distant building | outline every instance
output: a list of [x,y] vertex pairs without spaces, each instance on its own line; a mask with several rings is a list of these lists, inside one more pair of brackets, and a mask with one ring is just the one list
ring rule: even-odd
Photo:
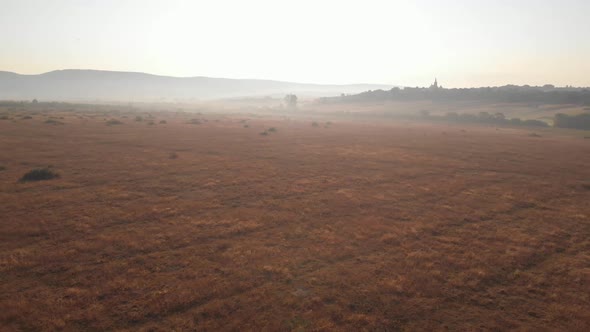
[[429,89],[434,90],[436,90],[443,89],[442,85],[440,86],[438,85],[437,78],[435,78],[435,80],[433,84],[429,87]]

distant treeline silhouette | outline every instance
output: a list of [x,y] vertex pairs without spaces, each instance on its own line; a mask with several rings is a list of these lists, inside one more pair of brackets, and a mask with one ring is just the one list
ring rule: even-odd
[[519,118],[506,118],[503,113],[496,113],[492,114],[487,112],[481,112],[478,114],[462,113],[450,112],[443,115],[432,115],[427,111],[422,111],[421,116],[430,120],[437,120],[464,123],[477,123],[492,124],[500,126],[507,126],[505,125],[517,126],[549,127],[549,124],[540,120],[523,120]]
[[[503,113],[496,113],[492,114],[487,112],[481,112],[478,114],[463,113],[461,114],[453,112],[446,113],[445,115],[431,115],[427,110],[422,110],[420,116],[431,120],[435,120],[463,123],[484,123],[498,125],[544,127],[549,127],[550,125],[544,121],[531,119],[525,120],[518,118],[506,118]],[[590,113],[584,113],[576,115],[570,115],[559,113],[554,116],[553,123],[553,127],[562,128],[566,128],[586,130],[590,130]]]
[[590,113],[586,113],[575,115],[568,115],[559,113],[555,115],[554,120],[554,127],[567,128],[581,129],[586,130],[590,130]]
[[390,90],[371,90],[359,94],[349,95],[342,95],[339,97],[333,97],[321,98],[319,102],[356,101],[383,101],[387,100],[402,101],[430,100],[437,101],[471,101],[478,100],[490,102],[522,102],[529,103],[562,104],[590,105],[590,90],[586,88],[562,87],[555,87],[549,84],[542,86],[526,86],[509,85],[497,87],[465,88],[456,88],[452,89],[440,88],[423,88],[419,87],[413,88],[408,87],[404,88],[399,88],[395,87]]

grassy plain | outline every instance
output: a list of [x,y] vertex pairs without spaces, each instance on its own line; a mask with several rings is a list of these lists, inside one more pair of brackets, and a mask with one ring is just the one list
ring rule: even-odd
[[[590,140],[568,131],[420,123],[405,121],[353,121],[347,118],[276,115],[125,111],[106,111],[102,108],[44,110],[40,105],[36,111],[0,109],[0,223],[0,325],[4,331],[73,330],[171,331],[266,330],[322,331],[337,330],[589,330],[590,321]],[[27,171],[46,166],[60,176],[47,181],[18,182]]]

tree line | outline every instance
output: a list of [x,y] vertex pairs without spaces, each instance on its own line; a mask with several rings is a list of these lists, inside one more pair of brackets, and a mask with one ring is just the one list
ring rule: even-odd
[[403,88],[394,87],[390,90],[370,90],[359,94],[349,95],[342,95],[338,97],[321,98],[320,102],[355,101],[383,101],[387,100],[410,101],[424,100],[441,101],[471,101],[475,100],[493,102],[518,102],[552,104],[565,104],[590,105],[590,89],[586,88],[581,88],[567,87],[559,88],[552,85],[536,86],[527,86],[506,85],[498,87],[464,88],[452,88],[454,89],[439,88],[435,89],[418,87],[414,88],[409,87]]

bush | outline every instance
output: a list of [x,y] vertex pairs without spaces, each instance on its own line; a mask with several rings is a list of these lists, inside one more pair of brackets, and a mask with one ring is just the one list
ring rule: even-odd
[[176,159],[178,158],[178,154],[175,152],[173,152],[169,154],[169,159]]
[[59,178],[60,176],[59,174],[55,172],[48,168],[38,168],[30,171],[24,174],[19,181],[22,182],[38,181],[54,179],[55,178]]
[[136,116],[135,119],[135,121],[139,122],[143,121],[143,118],[140,116]]
[[277,132],[277,129],[274,127],[272,127],[268,129],[268,132]]
[[155,122],[151,120],[147,122],[147,125],[155,125]]
[[201,123],[202,122],[198,119],[192,119],[187,123],[192,124],[200,125]]
[[259,134],[263,136],[268,136],[269,135],[268,131],[264,131]]
[[161,120],[160,119],[159,124],[167,124],[167,121],[165,120]]
[[33,119],[33,117],[28,115],[24,116],[23,115],[22,119],[25,120]]
[[319,127],[319,123],[314,121],[312,124],[313,127]]
[[6,170],[6,167],[1,165],[0,166],[0,171],[2,171]]
[[44,122],[44,123],[48,124],[57,125],[63,125],[64,123],[60,121],[52,119],[49,119]]
[[110,126],[113,125],[120,125],[124,123],[120,121],[115,119],[112,119],[108,121],[107,120],[106,125]]

